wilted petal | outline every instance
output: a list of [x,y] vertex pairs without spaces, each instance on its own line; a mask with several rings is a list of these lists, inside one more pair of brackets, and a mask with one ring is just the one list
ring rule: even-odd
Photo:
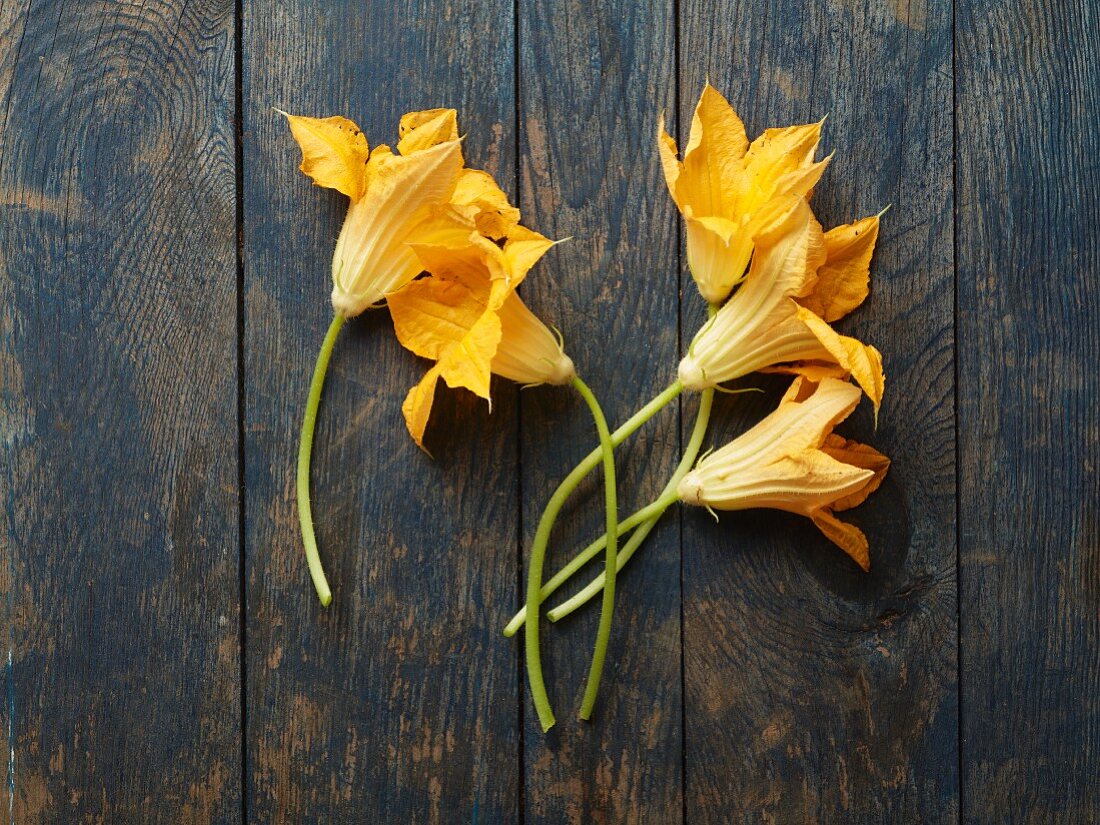
[[872,493],[879,488],[886,475],[891,463],[889,458],[868,445],[844,438],[835,434],[830,434],[821,449],[830,456],[846,464],[871,470],[874,474],[862,488],[854,493],[834,502],[832,510],[841,511],[853,508],[859,505]]
[[884,390],[884,374],[881,354],[874,346],[866,345],[854,338],[839,335],[817,315],[802,307],[798,307],[798,317],[818,340],[832,359],[849,373],[865,391],[874,404],[876,415],[882,401]]
[[688,144],[684,152],[683,171],[678,183],[679,198],[699,216],[724,216],[730,219],[742,182],[742,163],[748,143],[743,123],[723,96],[714,87],[706,84],[693,115]]
[[846,553],[867,573],[870,569],[869,544],[865,534],[856,526],[839,520],[828,510],[823,510],[814,514],[812,518],[815,525],[826,537]]
[[366,187],[366,165],[370,154],[368,143],[365,136],[354,122],[344,117],[336,116],[323,119],[292,115],[282,112],[287,119],[292,133],[301,148],[303,157],[300,169],[319,186],[336,189],[355,201],[363,195]]
[[517,227],[520,217],[519,209],[510,204],[506,195],[489,174],[481,170],[463,169],[459,176],[455,190],[450,202],[476,226],[481,233],[495,240],[499,240],[505,237]]
[[799,300],[801,304],[815,313],[828,323],[844,316],[860,305],[869,295],[870,264],[880,228],[878,215],[829,230],[824,237],[826,261],[818,271],[818,279],[811,294]]
[[333,260],[333,305],[336,310],[348,316],[356,315],[406,283],[423,269],[409,246],[410,239],[451,196],[462,160],[458,141],[449,141],[406,157],[375,151],[368,165],[369,184],[363,197],[352,204],[337,242]]
[[422,447],[424,435],[433,404],[436,385],[438,381],[440,372],[438,367],[433,366],[423,377],[420,382],[409,391],[402,405],[402,411],[408,429],[416,444]]
[[411,282],[400,290],[388,296],[387,301],[398,341],[406,348],[421,357],[437,360],[469,331],[484,312],[488,289],[480,299],[474,296],[470,288],[461,282],[437,278],[427,278]]
[[445,142],[458,139],[457,114],[455,109],[440,108],[407,113],[401,119],[399,126],[399,135],[398,152],[406,156]]

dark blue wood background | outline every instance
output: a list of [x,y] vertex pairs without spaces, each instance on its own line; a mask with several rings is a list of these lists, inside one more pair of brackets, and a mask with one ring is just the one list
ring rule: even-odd
[[[1100,822],[1100,164],[1100,11],[1088,0],[825,0],[342,2],[8,0],[0,5],[0,511],[4,774],[0,820],[14,823],[369,822],[589,823],[866,822]],[[301,558],[291,471],[309,370],[328,320],[328,263],[346,202],[306,182],[284,122],[271,109],[353,116],[375,143],[391,139],[401,112],[438,105],[458,108],[470,163],[490,169],[540,232],[574,239],[552,251],[523,288],[527,301],[563,331],[574,359],[619,421],[667,382],[703,311],[684,270],[679,221],[659,173],[653,134],[662,109],[682,133],[705,78],[726,92],[752,131],[829,114],[824,148],[838,153],[814,200],[826,226],[887,206],[869,302],[841,326],[884,352],[889,388],[877,433],[863,412],[846,426],[895,459],[887,484],[856,517],[872,539],[874,570],[865,576],[803,521],[770,513],[670,515],[621,579],[615,632],[595,724],[574,721],[597,615],[589,609],[547,633],[547,669],[561,725],[544,738],[527,699],[518,644],[498,634],[519,599],[533,526],[549,489],[594,442],[590,421],[570,393],[497,384],[492,414],[468,394],[440,391],[426,458],[404,434],[399,403],[424,366],[397,345],[385,313],[370,313],[346,327],[332,363],[313,464],[319,537],[337,595],[332,609],[318,607]],[[652,497],[676,461],[695,402],[687,397],[620,452],[623,513]],[[727,440],[773,405],[783,382],[767,380],[768,395],[721,398],[709,441]],[[557,535],[557,559],[600,529],[599,486],[588,485]]]

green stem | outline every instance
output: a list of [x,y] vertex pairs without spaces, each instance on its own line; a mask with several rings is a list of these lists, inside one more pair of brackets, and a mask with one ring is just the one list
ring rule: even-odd
[[614,449],[606,419],[594,395],[586,384],[575,375],[572,383],[590,408],[597,430],[601,444],[605,489],[606,531],[605,580],[599,625],[580,715],[581,720],[587,720],[591,717],[597,697],[610,636],[614,606],[614,595],[617,566],[618,522]]
[[[564,503],[599,461],[603,448],[598,448],[585,457],[565,478],[551,496],[537,526],[530,557],[525,615],[534,616],[534,621],[526,622],[525,641],[528,676],[533,699],[544,733],[554,724],[554,718],[549,702],[542,673],[539,643],[538,611],[541,604],[542,573],[550,532]],[[677,380],[659,394],[610,435],[612,445],[620,444],[682,392],[683,386]]]
[[[649,535],[667,509],[678,500],[677,487],[684,476],[690,471],[698,456],[708,427],[714,396],[714,389],[705,389],[700,394],[700,403],[693,429],[682,459],[659,497],[636,514],[649,513],[628,541],[617,555],[617,571],[622,569]],[[568,615],[591,600],[604,587],[605,573],[600,573],[585,588],[569,599],[548,611],[548,619],[555,622]],[[588,547],[550,581],[555,582],[564,572],[565,576],[555,584],[555,589],[588,560],[581,558],[591,551],[594,556],[604,540],[600,539]],[[712,303],[708,308],[708,314],[712,319],[719,308]],[[631,517],[623,522],[621,533],[627,529],[626,525],[635,518]]]
[[[579,570],[604,549],[606,542],[606,534],[589,545],[549,580],[545,582],[540,592],[540,601],[544,602]],[[620,522],[618,534],[621,537],[640,524],[649,520],[655,515],[659,517],[669,505],[658,499]],[[505,636],[512,637],[525,622],[526,607],[522,607],[513,617],[503,631]]]
[[310,467],[313,438],[321,395],[331,354],[338,334],[346,319],[338,312],[332,320],[322,344],[314,369],[302,426],[298,458],[296,486],[299,516],[305,552],[311,577],[322,605],[327,606],[332,602],[332,594],[320,559],[314,531],[310,501]]
[[[700,392],[700,408],[688,447],[680,463],[666,485],[660,497],[642,511],[651,513],[647,519],[641,523],[617,556],[617,569],[621,570],[635,553],[656,525],[666,510],[678,500],[677,488],[681,480],[690,470],[698,455],[708,424],[714,393],[711,388]],[[548,611],[548,618],[555,622],[575,611],[596,596],[604,586],[606,575],[602,572],[584,588],[571,598]]]

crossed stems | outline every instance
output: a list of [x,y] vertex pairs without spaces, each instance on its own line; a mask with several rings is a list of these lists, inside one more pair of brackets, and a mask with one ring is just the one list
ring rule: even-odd
[[[604,602],[594,657],[579,718],[589,719],[594,705],[609,632],[615,576],[636,552],[668,508],[677,501],[677,486],[697,460],[708,425],[714,396],[714,389],[702,390],[695,423],[687,446],[680,462],[658,498],[623,521],[613,531],[609,508],[607,533],[583,550],[546,583],[542,583],[542,573],[550,532],[564,503],[607,452],[607,442],[601,438],[601,448],[594,450],[576,466],[553,493],[540,519],[531,553],[526,604],[505,627],[504,634],[511,637],[524,625],[527,669],[534,702],[544,733],[555,723],[542,674],[537,616],[542,603],[603,549],[607,549],[605,569],[577,594],[548,612],[551,621],[556,621],[573,612],[603,590]],[[683,385],[677,380],[650,401],[609,436],[611,447],[620,445],[640,427],[682,393]],[[620,552],[616,552],[617,539],[633,528],[637,528]],[[712,304],[707,307],[712,319],[719,308]],[[526,621],[530,614],[535,621]]]

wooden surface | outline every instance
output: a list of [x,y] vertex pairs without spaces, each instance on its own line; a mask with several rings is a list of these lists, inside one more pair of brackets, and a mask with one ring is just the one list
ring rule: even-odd
[[[678,823],[735,822],[1091,822],[1100,820],[1100,422],[1100,172],[1100,16],[1082,0],[742,2],[728,0],[345,3],[29,0],[0,4],[0,600],[6,820],[13,823],[278,822]],[[314,600],[299,547],[292,467],[309,372],[328,319],[329,261],[346,200],[308,184],[278,109],[355,117],[374,144],[392,140],[401,112],[441,104],[459,109],[469,163],[491,170],[537,229],[572,240],[553,249],[522,289],[531,306],[563,331],[569,353],[617,422],[668,382],[703,312],[684,266],[679,221],[661,180],[653,137],[661,109],[684,136],[696,95],[707,77],[737,106],[750,130],[829,115],[824,148],[838,152],[813,201],[827,226],[886,207],[870,301],[839,326],[882,349],[889,383],[877,433],[864,409],[845,426],[895,459],[887,484],[853,517],[870,535],[874,570],[866,576],[801,520],[772,513],[669,515],[620,580],[617,620],[594,724],[574,720],[595,633],[596,605],[545,631],[547,673],[560,724],[541,735],[523,681],[521,645],[498,634],[522,593],[526,555],[545,495],[596,439],[582,404],[570,391],[495,383],[492,414],[468,394],[440,390],[425,457],[404,434],[399,404],[425,367],[396,344],[385,312],[371,312],[345,327],[330,368],[313,461],[318,535],[337,599],[327,612]],[[651,498],[675,462],[695,412],[686,396],[619,451],[622,514]],[[720,444],[766,412],[784,382],[751,378],[766,394],[720,397],[707,444]],[[549,568],[599,530],[601,494],[593,478],[556,532]]]

